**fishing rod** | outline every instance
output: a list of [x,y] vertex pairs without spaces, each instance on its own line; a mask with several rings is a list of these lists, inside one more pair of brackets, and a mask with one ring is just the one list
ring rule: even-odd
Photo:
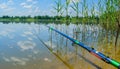
[[61,61],[62,61],[64,65],[65,65],[70,69],[74,69],[72,65],[71,65],[63,59],[56,53],[54,52],[52,48],[50,48],[46,43],[45,44],[43,40],[42,42],[42,40],[36,33],[35,29],[33,27],[34,33],[34,34],[43,45],[55,56]]
[[54,31],[60,34],[68,39],[74,43],[85,49],[90,53],[100,59],[107,63],[112,65],[117,68],[120,69],[120,63],[113,59],[109,58],[109,57],[104,55],[103,53],[99,52],[93,48],[88,46],[83,43],[78,41],[79,40],[76,40],[61,32],[57,30],[50,26],[46,26],[52,31]]

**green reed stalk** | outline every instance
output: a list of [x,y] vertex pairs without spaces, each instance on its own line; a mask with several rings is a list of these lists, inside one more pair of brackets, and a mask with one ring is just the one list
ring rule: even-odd
[[87,0],[83,0],[82,7],[82,11],[83,19],[83,23],[89,20],[87,19],[88,17],[88,9]]
[[119,34],[120,30],[120,0],[116,0],[114,1],[115,5],[115,6],[117,13],[115,16],[116,16],[116,20],[117,26],[118,27],[116,33],[117,31],[115,42],[115,46],[117,46],[118,39],[120,32]]
[[93,0],[92,1],[92,5],[91,12],[92,23],[95,23],[93,22],[95,18],[95,13],[96,15],[95,10],[95,2],[94,4]]
[[56,5],[57,6],[53,7],[56,12],[57,12],[57,16],[59,17],[62,16],[63,12],[63,8],[64,6],[61,1],[62,0],[54,0],[54,1]]
[[[101,3],[104,3],[105,9],[105,11],[102,15],[103,20],[102,18],[102,20],[104,28],[106,28],[107,32],[108,30],[115,31],[117,29],[117,33],[116,37],[115,44],[116,45],[118,37],[118,33],[120,24],[120,8],[119,10],[120,6],[120,0],[104,0],[106,1]],[[118,27],[118,29],[116,28]],[[102,1],[103,0],[101,0],[101,1]],[[103,7],[103,9],[104,9],[104,8]]]
[[79,7],[80,1],[75,1],[77,2],[73,1],[72,0],[73,5],[71,5],[71,7],[76,13],[76,17],[78,20],[79,14]]
[[104,16],[103,18],[104,10],[104,3],[103,2],[105,1],[101,0],[98,0],[98,8],[97,6],[99,13],[98,14],[99,18],[99,22],[102,26],[103,22]]
[[68,20],[69,15],[68,14],[68,10],[70,3],[71,0],[66,0],[66,8],[65,6],[66,14],[66,20]]

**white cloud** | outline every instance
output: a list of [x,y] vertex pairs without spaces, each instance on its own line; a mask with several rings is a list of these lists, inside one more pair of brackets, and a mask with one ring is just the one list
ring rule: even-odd
[[26,65],[26,62],[30,60],[26,58],[18,58],[13,56],[13,57],[8,58],[4,57],[2,58],[7,62],[11,62],[16,65],[16,64],[21,65]]
[[13,0],[8,0],[8,2],[13,2]]
[[36,13],[40,12],[40,11],[39,7],[36,7],[34,13]]
[[23,33],[26,35],[33,35],[33,33],[31,31],[27,31]]
[[27,0],[27,2],[32,2],[34,0]]
[[21,65],[25,65],[26,63],[24,60],[14,57],[9,58],[12,59],[10,60],[16,63]]
[[11,60],[5,57],[2,58],[7,62],[11,62],[9,61]]
[[9,33],[5,31],[1,31],[0,34],[0,36],[8,36],[9,34]]
[[26,3],[22,2],[24,3],[19,4],[22,6],[26,5]]
[[[32,39],[36,36],[31,32],[32,31],[28,28],[30,31],[28,31],[22,32],[24,33],[20,35],[23,37],[25,37],[29,40],[34,40]],[[32,38],[29,36],[34,36]],[[29,11],[28,12],[29,14]]]
[[33,52],[34,54],[38,54],[39,52],[39,50],[34,50]]
[[0,6],[0,8],[3,9],[12,8],[10,6],[14,3],[13,0],[7,0],[9,1],[5,3],[1,3]]
[[11,29],[5,29],[2,31],[0,31],[0,36],[7,37],[11,39],[15,38],[14,37],[14,35],[12,33],[15,31]]
[[41,14],[39,8],[35,8],[39,6],[37,6],[38,4],[37,5],[38,1],[39,0],[29,0],[21,1],[23,2],[19,3],[19,7],[20,6],[22,7],[18,8],[18,5],[14,6],[16,5],[14,4],[18,4],[14,2],[16,1],[12,0],[8,0],[5,2],[0,3],[0,11],[1,9],[0,14],[1,12],[0,16],[6,15],[13,16],[22,16],[26,15],[24,16],[32,15],[30,16],[40,15]]
[[31,2],[34,4],[35,4],[38,2],[36,1]]
[[52,61],[48,58],[44,58],[44,61],[50,62]]
[[52,43],[52,47],[51,44],[51,42],[49,41],[44,43],[46,44],[46,45],[51,48],[54,49],[56,48],[56,45]]
[[0,6],[0,10],[2,10],[1,16],[2,15],[9,15],[13,14],[13,12],[16,8],[11,5],[13,4],[12,0],[9,0],[9,1],[5,3],[1,3]]
[[25,5],[22,7],[29,9],[33,8],[32,7],[32,5]]
[[4,9],[8,12],[11,12],[15,10],[17,8],[12,7]]
[[13,0],[8,0],[8,3],[6,3],[11,5],[14,4]]
[[21,49],[23,51],[31,49],[35,49],[33,48],[37,45],[33,42],[31,41],[19,41],[17,44]]
[[27,39],[32,41],[33,39],[30,37],[27,38]]
[[8,7],[6,3],[2,3],[1,5],[0,3],[0,8],[3,9],[9,8]]
[[29,4],[22,2],[24,3],[19,4],[24,8],[31,9],[32,7],[32,5],[27,5]]

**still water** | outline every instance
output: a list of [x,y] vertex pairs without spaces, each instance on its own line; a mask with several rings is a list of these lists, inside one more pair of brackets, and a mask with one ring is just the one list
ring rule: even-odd
[[[49,30],[44,23],[37,24],[33,23],[10,23],[8,24],[0,23],[0,69],[117,69],[112,66],[100,60],[87,52],[87,51],[80,47],[74,44],[70,41],[62,36],[58,34],[53,31]],[[51,23],[46,25],[51,26],[60,31],[68,35],[73,38],[78,40],[91,47],[92,47],[110,57],[115,59],[120,62],[120,41],[119,43],[120,37],[118,38],[118,42],[116,47],[116,49],[114,45],[115,41],[115,37],[116,33],[111,31],[107,31],[104,29],[99,25],[89,25],[77,24],[79,25],[71,24],[67,25],[63,24],[55,24]]]

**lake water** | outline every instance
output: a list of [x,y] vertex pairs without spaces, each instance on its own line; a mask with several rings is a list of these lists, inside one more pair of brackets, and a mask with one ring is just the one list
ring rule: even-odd
[[68,24],[70,25],[62,24],[56,24],[52,23],[48,24],[40,23],[41,24],[29,23],[7,23],[9,24],[0,23],[0,69],[116,69],[116,68],[100,60],[87,52],[87,51],[80,47],[74,44],[70,41],[69,40],[53,31],[49,30],[46,26],[51,26],[60,31],[68,35],[73,38],[78,40],[89,46],[94,48],[99,51],[112,58],[115,59],[120,62],[120,37],[118,38],[118,42],[116,48],[114,44],[115,42],[115,37],[116,33],[111,31],[107,31],[104,29],[99,25],[89,25],[77,24],[79,25],[73,24]]

